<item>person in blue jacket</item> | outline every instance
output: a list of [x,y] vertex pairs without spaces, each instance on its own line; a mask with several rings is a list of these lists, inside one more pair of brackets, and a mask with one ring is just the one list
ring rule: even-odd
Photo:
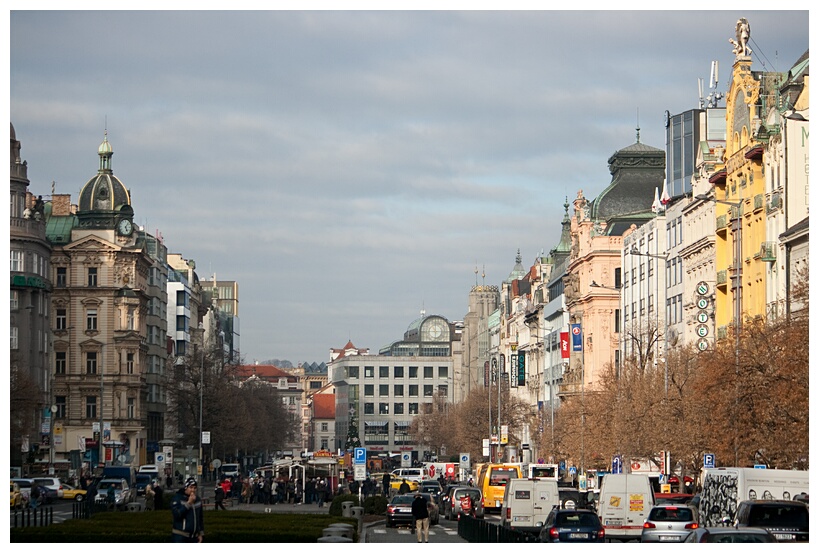
[[201,498],[196,495],[197,489],[197,481],[191,477],[186,480],[183,488],[177,491],[172,500],[171,507],[173,520],[172,539],[173,543],[202,543],[204,535],[203,506]]

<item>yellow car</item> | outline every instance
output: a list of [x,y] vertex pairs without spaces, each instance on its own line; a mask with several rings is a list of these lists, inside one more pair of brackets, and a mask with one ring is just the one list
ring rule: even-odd
[[17,508],[21,509],[25,507],[27,502],[26,499],[20,490],[19,485],[14,482],[10,482],[10,507],[12,510]]
[[405,480],[409,487],[411,492],[417,491],[419,487],[419,482],[411,480],[402,478],[391,474],[391,481],[390,486],[394,492],[398,492],[401,485]]
[[80,502],[84,501],[86,497],[86,490],[80,488],[76,488],[67,484],[62,484],[62,498],[75,501]]

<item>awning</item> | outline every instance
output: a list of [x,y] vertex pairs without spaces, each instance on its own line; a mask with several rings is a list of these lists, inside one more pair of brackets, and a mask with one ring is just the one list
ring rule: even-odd
[[384,426],[389,424],[389,422],[387,421],[364,421],[365,427],[371,427]]
[[411,421],[394,421],[395,426],[398,427],[407,427],[411,426]]

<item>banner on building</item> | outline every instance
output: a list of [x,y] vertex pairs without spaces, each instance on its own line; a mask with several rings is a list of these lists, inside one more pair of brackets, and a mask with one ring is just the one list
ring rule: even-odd
[[572,352],[578,352],[582,351],[582,337],[581,324],[571,324],[572,342]]
[[569,339],[569,332],[560,332],[560,340],[561,358],[566,359],[570,358]]

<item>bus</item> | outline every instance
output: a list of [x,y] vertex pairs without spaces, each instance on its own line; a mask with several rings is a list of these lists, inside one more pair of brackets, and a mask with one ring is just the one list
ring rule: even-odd
[[475,485],[480,488],[482,492],[485,511],[496,511],[500,512],[502,505],[506,485],[509,480],[515,478],[522,478],[522,471],[520,463],[488,463],[481,466]]

